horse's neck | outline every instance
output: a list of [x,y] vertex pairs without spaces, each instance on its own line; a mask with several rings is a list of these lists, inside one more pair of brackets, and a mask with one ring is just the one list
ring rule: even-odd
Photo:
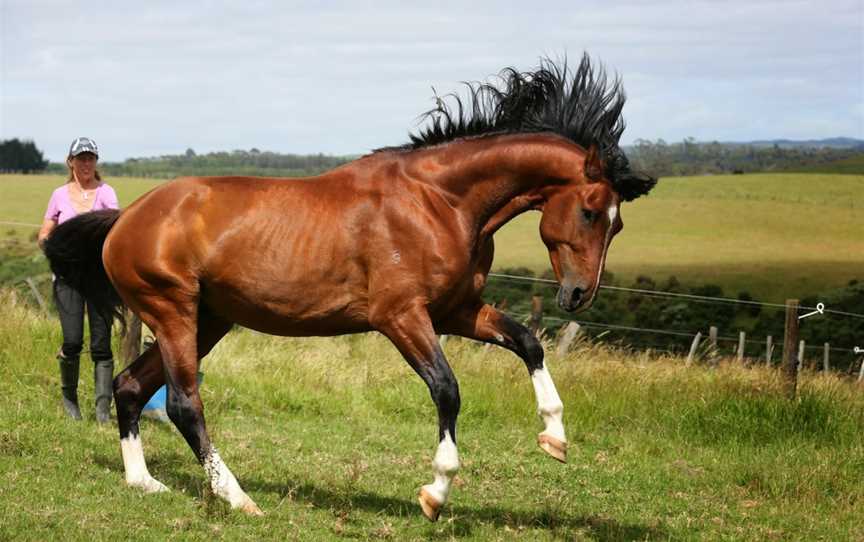
[[502,136],[459,141],[433,149],[420,156],[419,169],[436,170],[428,165],[434,163],[440,165],[433,181],[451,195],[453,204],[475,225],[478,235],[482,238],[490,236],[511,219],[528,210],[541,208],[545,197],[545,190],[550,182],[558,182],[573,175],[567,168],[575,168],[572,145],[559,137],[534,134],[529,136],[522,135]]

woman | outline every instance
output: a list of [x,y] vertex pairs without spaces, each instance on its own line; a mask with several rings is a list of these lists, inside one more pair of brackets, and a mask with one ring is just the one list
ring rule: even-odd
[[[100,314],[92,308],[83,295],[58,278],[54,283],[55,303],[59,312],[63,336],[63,343],[58,356],[60,368],[62,397],[65,411],[72,419],[81,420],[81,415],[77,400],[80,355],[83,344],[83,321],[85,304],[87,308],[90,331],[90,356],[94,363],[96,418],[100,424],[109,421],[113,386],[113,358],[111,348],[111,330],[112,318],[110,314]],[[98,157],[98,148],[92,139],[80,137],[72,141],[66,163],[69,169],[68,181],[52,193],[38,238],[40,247],[56,226],[79,214],[102,209],[118,209],[118,201],[113,188],[103,182],[96,168]]]

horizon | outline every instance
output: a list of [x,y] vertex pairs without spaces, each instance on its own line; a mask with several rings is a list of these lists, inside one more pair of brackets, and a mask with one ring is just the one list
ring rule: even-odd
[[154,2],[144,6],[106,4],[85,13],[73,6],[54,0],[36,3],[8,0],[0,8],[0,139],[32,139],[51,162],[63,161],[70,141],[83,134],[98,141],[104,162],[182,154],[189,147],[199,154],[253,148],[279,153],[357,156],[381,147],[403,144],[418,127],[417,116],[434,105],[434,96],[460,90],[460,81],[486,80],[507,66],[530,71],[542,57],[578,59],[585,50],[612,75],[620,75],[627,92],[625,146],[640,140],[678,142],[693,136],[698,142],[797,141],[846,137],[864,141],[864,4],[854,0],[780,2],[771,1],[684,5],[671,0],[625,4],[588,3],[577,9],[563,0],[546,3],[542,13],[515,3],[409,5],[377,2],[375,10],[340,1],[323,7],[265,2],[250,5]]

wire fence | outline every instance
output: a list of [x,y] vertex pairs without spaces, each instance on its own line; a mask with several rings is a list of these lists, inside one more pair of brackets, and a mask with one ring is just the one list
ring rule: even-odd
[[[673,292],[604,285],[599,285],[600,289],[626,292],[649,296],[684,299],[695,302],[735,304],[785,309],[785,304],[760,301],[698,295]],[[497,273],[489,273],[487,276],[506,280],[557,285],[555,280]],[[864,319],[864,314],[855,313],[824,308],[820,312],[855,318]],[[819,307],[799,306],[800,310],[818,311]]]
[[[647,328],[587,321],[583,321],[574,319],[567,319],[551,316],[544,316],[544,320],[566,323],[573,322],[578,324],[582,327],[625,331],[682,337],[690,339],[694,337],[695,333],[684,331]],[[728,336],[717,336],[716,341],[721,342],[739,343],[741,338]],[[829,346],[830,351],[841,353],[856,353],[854,347],[846,348]],[[745,339],[745,344],[750,344],[764,346],[766,342],[759,340],[749,339]],[[532,315],[523,313],[510,315],[518,319],[525,320],[529,319]],[[805,349],[812,350],[824,351],[824,346],[805,345]]]
[[0,225],[16,226],[36,228],[40,228],[41,226],[42,225],[36,224],[26,223],[10,221],[0,221]]
[[[695,330],[663,329],[615,323],[566,318],[550,315],[543,315],[541,321],[562,324],[573,322],[584,328],[623,332],[630,334],[643,334],[668,337],[677,339],[668,345],[669,350],[679,349],[685,351],[687,344],[680,339],[687,339],[688,343],[696,334]],[[688,303],[735,305],[764,308],[776,310],[787,308],[785,304],[744,299],[740,299],[635,288],[601,285],[600,289],[640,296],[681,300]],[[490,279],[557,286],[557,281],[541,278],[499,273],[489,273]],[[799,314],[808,311],[815,311],[824,315],[864,320],[864,314],[821,307],[798,306]],[[832,346],[828,345],[827,351],[845,355],[857,355],[856,345],[850,346]],[[717,335],[711,339],[716,343],[732,343],[736,350],[741,342],[741,337]],[[824,343],[818,341],[816,345],[803,343],[804,350],[812,352],[824,352],[826,348]],[[744,339],[744,345],[766,347],[766,340]],[[539,319],[537,315],[526,314],[512,315],[526,322]],[[645,345],[645,341],[634,341],[632,335],[628,341],[632,346]]]

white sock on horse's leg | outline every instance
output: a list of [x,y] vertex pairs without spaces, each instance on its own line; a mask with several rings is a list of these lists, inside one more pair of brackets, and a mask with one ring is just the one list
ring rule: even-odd
[[121,439],[121,450],[124,464],[126,483],[131,486],[139,488],[148,493],[169,491],[166,486],[151,476],[147,468],[143,452],[143,447],[139,435],[135,434],[131,434],[126,437]]
[[263,515],[260,509],[254,502],[241,488],[235,477],[222,460],[215,448],[211,447],[204,457],[203,466],[209,478],[212,491],[218,496],[228,502],[232,508],[238,508],[250,515]]
[[432,463],[434,475],[434,480],[432,484],[424,485],[421,490],[420,501],[425,513],[430,520],[436,520],[440,507],[445,504],[450,492],[452,481],[460,466],[457,448],[450,435],[449,431],[445,431],[444,438],[440,441]]
[[539,436],[539,442],[542,448],[555,458],[564,461],[566,456],[566,438],[563,423],[563,405],[550,374],[544,365],[532,373],[531,377],[537,399],[538,413],[544,424],[544,429]]

